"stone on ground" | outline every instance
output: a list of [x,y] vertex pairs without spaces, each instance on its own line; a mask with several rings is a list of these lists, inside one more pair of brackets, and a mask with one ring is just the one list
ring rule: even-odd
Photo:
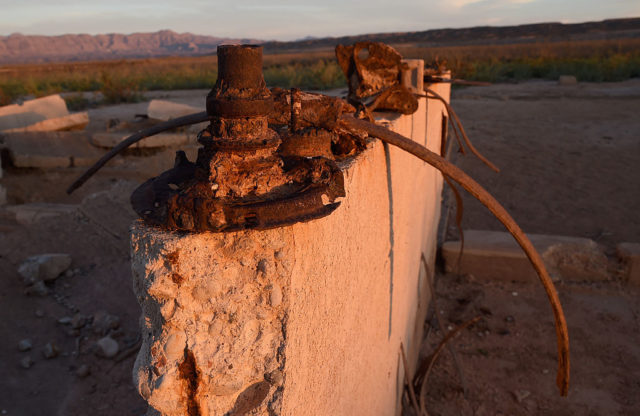
[[18,272],[23,277],[25,284],[30,285],[40,281],[49,281],[54,280],[70,267],[72,261],[70,254],[56,253],[38,255],[27,258],[19,267]]
[[98,354],[106,358],[112,358],[116,356],[119,351],[119,347],[118,342],[109,336],[106,336],[97,341],[98,350]]

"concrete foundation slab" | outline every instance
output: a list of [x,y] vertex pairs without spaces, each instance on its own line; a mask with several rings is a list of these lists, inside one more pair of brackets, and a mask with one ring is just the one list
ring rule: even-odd
[[[480,279],[488,279],[514,281],[529,281],[537,279],[537,275],[525,254],[510,234],[506,232],[471,230],[464,230],[464,250],[459,258],[461,241],[448,241],[443,244],[441,249],[447,271],[464,274],[471,274]],[[599,281],[608,279],[608,260],[601,248],[592,240],[583,238],[547,235],[527,234],[533,244],[540,253],[550,274],[554,279]]]
[[4,130],[3,133],[32,132],[66,131],[77,130],[82,130],[89,124],[89,116],[87,112],[83,112],[81,113],[76,113],[55,118],[47,119],[25,127],[21,127]]
[[61,168],[75,166],[89,166],[96,162],[104,153],[90,144],[87,133],[81,132],[31,132],[29,133],[11,133],[4,135],[4,145],[9,151],[9,155],[13,163],[17,167],[52,168]]
[[47,203],[29,203],[31,204],[26,204],[6,206],[5,209],[10,212],[14,213],[16,222],[25,225],[29,225],[43,219],[57,217],[63,215],[68,215],[72,214],[78,210],[78,206],[74,205]]

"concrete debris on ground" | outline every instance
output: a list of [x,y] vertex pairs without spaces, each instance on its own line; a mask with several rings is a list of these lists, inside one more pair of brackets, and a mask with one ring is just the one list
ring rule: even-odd
[[98,348],[97,353],[99,355],[106,358],[112,358],[116,356],[119,351],[119,347],[118,342],[109,336],[106,336],[97,341],[96,344]]
[[33,359],[29,356],[28,356],[21,358],[20,363],[21,367],[26,368],[24,369],[29,369],[34,363]]
[[9,130],[19,128],[24,128],[48,119],[53,119],[68,116],[69,114],[65,100],[59,95],[52,95],[27,101],[22,104],[14,104],[0,107],[0,131]]
[[28,258],[18,267],[18,273],[23,277],[25,285],[32,285],[39,281],[53,281],[70,267],[72,260],[70,254],[58,253],[37,255]]
[[70,215],[75,213],[79,208],[75,205],[48,203],[30,203],[24,204],[7,206],[6,210],[15,214],[15,219],[19,224],[26,225],[30,225],[43,219],[57,217],[63,215]]
[[100,310],[94,314],[92,325],[93,333],[101,335],[106,335],[109,331],[117,329],[120,325],[120,319],[118,316],[112,315],[103,310]]
[[4,130],[3,133],[39,132],[67,131],[82,130],[89,124],[89,114],[86,112],[82,112],[44,120],[28,126],[8,129]]
[[60,318],[57,322],[62,325],[68,325],[71,323],[72,319],[71,317],[67,316]]
[[[471,274],[480,279],[531,281],[537,279],[537,275],[524,252],[510,234],[506,232],[471,230],[464,230],[464,249],[460,258],[461,241],[448,241],[442,244],[442,253],[447,271],[462,274]],[[603,281],[609,279],[609,261],[602,248],[593,241],[585,238],[532,234],[528,234],[534,246],[541,254],[551,276],[555,280],[567,279],[577,281]]]
[[164,121],[204,111],[206,109],[170,101],[154,99],[150,101],[147,110],[147,116],[151,119]]
[[47,359],[51,359],[56,357],[58,356],[60,351],[59,350],[57,346],[54,342],[49,342],[43,347],[42,352],[43,356]]
[[18,342],[18,350],[22,352],[31,350],[32,348],[32,341],[29,339],[24,339]]
[[0,132],[5,133],[30,132],[45,132],[75,130],[80,130],[85,128],[89,122],[89,116],[88,112],[83,112],[70,114],[63,98],[59,95],[53,95],[45,97],[27,101],[20,105],[16,104],[0,107]]

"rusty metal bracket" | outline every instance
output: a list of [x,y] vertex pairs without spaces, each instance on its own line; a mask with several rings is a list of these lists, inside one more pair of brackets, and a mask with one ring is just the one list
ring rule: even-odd
[[207,97],[207,112],[212,122],[199,134],[198,140],[201,145],[195,163],[188,161],[182,152],[177,155],[174,168],[146,182],[133,192],[131,199],[133,208],[147,223],[170,229],[188,231],[230,231],[242,229],[266,229],[326,216],[339,206],[339,199],[345,195],[342,172],[332,160],[317,154],[278,153],[282,137],[268,125],[268,118],[273,112],[274,100],[270,90],[266,86],[262,73],[262,48],[258,46],[242,46],[227,45],[218,47],[218,81]]
[[402,73],[404,69],[401,55],[390,46],[379,42],[359,42],[351,46],[340,45],[336,46],[335,53],[339,64],[347,80],[349,88],[349,101],[353,104],[363,104],[367,106],[375,102],[376,109],[398,112],[404,114],[412,114],[417,110],[418,106],[417,98],[412,93],[402,82]]

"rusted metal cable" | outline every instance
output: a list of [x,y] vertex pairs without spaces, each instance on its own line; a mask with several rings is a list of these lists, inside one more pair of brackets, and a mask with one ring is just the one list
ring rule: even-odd
[[429,416],[427,412],[421,410],[419,405],[415,394],[414,387],[410,379],[409,373],[409,369],[406,356],[404,349],[403,343],[401,341],[400,346],[401,356],[404,369],[405,384],[409,394],[410,400],[414,409],[419,416]]
[[420,398],[419,402],[421,411],[426,414],[426,388],[428,385],[428,378],[433,367],[442,350],[455,335],[477,321],[482,317],[478,316],[457,327],[448,333],[446,335],[439,344],[431,356],[426,366],[423,374],[416,374],[416,377],[421,375],[420,391],[418,397]]
[[339,122],[344,128],[368,133],[368,135],[400,148],[412,154],[431,165],[456,182],[487,207],[503,224],[519,244],[531,262],[538,275],[547,295],[554,314],[556,334],[558,347],[558,368],[556,382],[562,396],[566,396],[568,392],[570,373],[569,337],[566,321],[557,292],[540,255],[536,250],[529,239],[515,221],[496,199],[480,185],[455,165],[423,146],[407,138],[384,127],[362,120],[355,119],[352,115],[342,115]]
[[[433,98],[437,99],[443,103],[450,117],[450,119],[454,119],[466,144],[474,155],[477,157],[490,168],[496,172],[499,172],[499,168],[490,161],[477,150],[473,145],[465,131],[459,118],[456,113],[448,102],[440,95],[436,92],[428,88],[425,88],[427,95],[418,94],[419,96],[423,96],[427,98]],[[432,93],[433,97],[428,96]]]
[[[426,259],[423,253],[421,255],[421,260],[424,266],[428,285],[431,293],[431,299],[434,307],[436,320],[443,335],[446,333],[445,326],[440,318],[436,292],[435,289],[435,279],[432,284],[431,276]],[[466,380],[459,358],[454,348],[450,343],[447,347],[453,359],[460,381],[463,391],[464,398],[467,399],[468,395],[468,390]],[[420,386],[423,379],[419,379],[420,371],[418,371],[414,380],[414,385]],[[420,376],[423,377],[424,373]]]
[[[460,241],[460,247],[456,264],[458,269],[459,268],[464,249],[465,240],[464,239],[464,232],[462,227],[462,223],[464,207],[463,201],[460,193],[455,186],[447,176],[443,176],[443,178],[453,192],[456,202],[456,216],[455,220],[459,235]],[[448,216],[448,210],[447,213]]]
[[195,124],[209,120],[209,116],[206,112],[202,112],[176,118],[156,125],[144,130],[138,132],[130,136],[114,147],[92,166],[81,176],[69,186],[66,192],[70,194],[80,187],[110,160],[123,150],[143,139],[165,131],[184,126]]

